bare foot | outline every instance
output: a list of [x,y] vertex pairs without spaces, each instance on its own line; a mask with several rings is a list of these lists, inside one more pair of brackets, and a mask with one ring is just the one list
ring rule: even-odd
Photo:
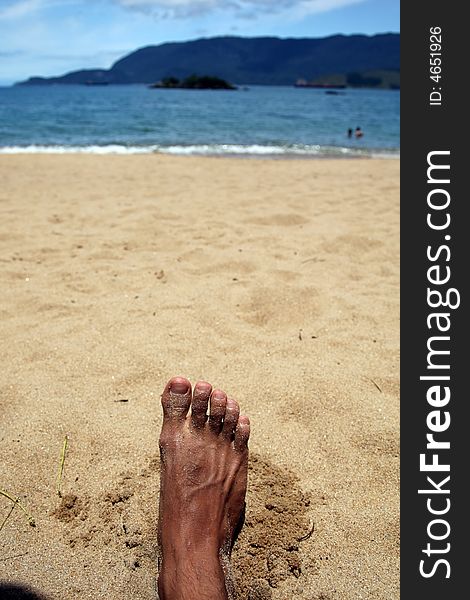
[[[161,469],[159,521],[159,542],[162,561],[158,584],[160,600],[226,600],[234,595],[229,563],[230,554],[243,517],[247,481],[248,441],[250,428],[248,416],[239,416],[239,404],[220,390],[213,390],[208,382],[197,382],[192,393],[190,381],[182,377],[175,377],[168,382],[162,395],[164,419],[160,437]],[[210,403],[209,416],[205,413]]]

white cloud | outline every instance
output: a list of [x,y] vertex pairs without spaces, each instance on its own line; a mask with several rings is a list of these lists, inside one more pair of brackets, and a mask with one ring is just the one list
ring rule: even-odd
[[10,2],[6,7],[0,8],[0,20],[10,20],[18,19],[31,14],[35,12],[41,8],[44,3],[43,0],[22,0],[20,1]]
[[45,9],[59,6],[83,3],[84,0],[2,0],[2,4],[6,4],[6,6],[0,7],[0,21],[12,21],[33,16],[37,13]]
[[[164,18],[171,18],[176,19],[207,15],[216,12],[228,12],[237,17],[245,17],[254,18],[258,15],[290,13],[296,16],[302,16],[329,11],[346,6],[363,2],[366,0],[101,0],[111,2],[123,8]],[[0,21],[12,21],[31,16],[47,8],[75,4],[84,6],[89,5],[96,5],[97,0],[0,0]]]
[[304,15],[326,12],[344,7],[355,4],[363,3],[366,0],[304,0],[302,1],[296,2],[298,12]]
[[301,16],[329,11],[350,5],[363,2],[366,0],[113,0],[122,7],[167,18],[182,18],[207,14],[217,11],[233,12],[235,16],[249,15],[253,17],[260,13],[264,14],[268,13],[276,14],[290,10]]

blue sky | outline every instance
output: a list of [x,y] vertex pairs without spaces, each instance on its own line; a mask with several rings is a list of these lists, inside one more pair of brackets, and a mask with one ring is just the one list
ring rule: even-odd
[[52,76],[83,68],[109,68],[114,61],[140,47],[148,45],[220,35],[300,37],[321,37],[337,33],[360,33],[369,34],[399,31],[399,0],[0,0],[0,84],[4,85],[35,75]]

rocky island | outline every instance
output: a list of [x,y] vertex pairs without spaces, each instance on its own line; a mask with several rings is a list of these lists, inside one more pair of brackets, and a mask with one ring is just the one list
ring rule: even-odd
[[193,74],[181,80],[173,76],[164,78],[160,81],[149,85],[149,88],[154,89],[195,89],[226,90],[235,90],[238,88],[225,80],[215,76],[207,76],[209,75],[200,76]]

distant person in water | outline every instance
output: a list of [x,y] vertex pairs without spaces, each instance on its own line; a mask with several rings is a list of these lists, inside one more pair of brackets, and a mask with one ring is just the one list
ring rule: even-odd
[[347,132],[348,139],[349,138],[353,137],[352,136],[353,131],[352,128],[349,128]]
[[160,563],[158,590],[160,600],[230,600],[235,597],[230,568],[231,550],[243,523],[248,467],[248,440],[250,432],[250,423],[247,416],[240,415],[238,403],[205,381],[198,381],[192,391],[190,382],[184,377],[174,377],[167,384],[162,394],[163,422],[160,438],[161,467],[160,474],[160,498],[158,532]]
[[355,137],[358,138],[360,138],[364,136],[363,132],[360,127],[356,127],[355,133]]

